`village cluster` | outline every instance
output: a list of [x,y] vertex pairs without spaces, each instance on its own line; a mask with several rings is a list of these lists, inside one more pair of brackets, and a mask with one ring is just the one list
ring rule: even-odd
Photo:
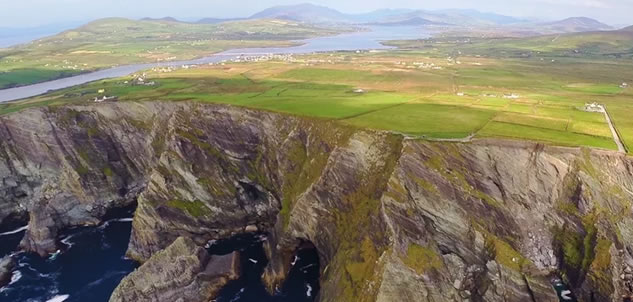
[[[511,93],[507,94],[508,93],[504,94],[501,97],[505,99],[519,99],[521,96],[519,94],[515,93]],[[481,95],[484,97],[494,98],[498,98],[496,94],[492,94],[486,93]],[[457,92],[456,95],[462,97],[467,95],[463,92]]]

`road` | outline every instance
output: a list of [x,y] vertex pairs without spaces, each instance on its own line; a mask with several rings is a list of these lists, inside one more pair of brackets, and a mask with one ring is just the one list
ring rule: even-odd
[[611,131],[615,142],[618,148],[618,151],[622,153],[626,153],[627,151],[623,143],[622,142],[620,137],[615,127],[607,110],[605,105],[600,105],[602,108]]

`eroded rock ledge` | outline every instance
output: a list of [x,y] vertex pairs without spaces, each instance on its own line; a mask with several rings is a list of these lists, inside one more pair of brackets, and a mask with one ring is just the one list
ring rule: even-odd
[[32,109],[0,118],[0,227],[16,223],[29,213],[31,223],[22,247],[45,254],[56,248],[56,232],[63,227],[98,223],[106,209],[138,201],[128,255],[147,264],[180,237],[188,238],[196,246],[254,228],[271,233],[266,252],[271,260],[264,278],[271,290],[284,279],[296,248],[308,241],[318,249],[323,273],[319,301],[557,301],[549,279],[559,274],[582,301],[620,301],[631,294],[632,240],[633,159],[616,153],[586,149],[551,147],[525,142],[483,140],[470,143],[438,143],[410,140],[389,133],[352,129],[328,122],[218,105],[155,102],[109,104],[81,107]]
[[197,246],[190,238],[180,237],[164,250],[155,255],[138,269],[123,279],[110,298],[110,302],[149,302],[172,301],[184,302],[211,301],[217,294],[220,289],[230,281],[239,278],[239,257],[238,252],[223,256],[210,256],[204,248]]

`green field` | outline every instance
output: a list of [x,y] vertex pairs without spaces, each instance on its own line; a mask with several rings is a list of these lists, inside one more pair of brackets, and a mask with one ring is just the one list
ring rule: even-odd
[[149,79],[158,82],[158,86],[135,86],[125,83],[129,78],[101,81],[67,89],[47,95],[0,106],[0,115],[34,106],[90,103],[100,89],[105,89],[105,94],[118,96],[120,101],[189,101],[227,104],[303,116],[332,120],[357,127],[391,131],[421,138],[445,139],[486,138],[493,137],[530,140],[568,146],[585,146],[614,150],[616,146],[603,114],[583,111],[584,104],[595,101],[606,105],[621,137],[628,147],[633,144],[633,89],[619,87],[622,82],[633,82],[633,63],[626,59],[585,57],[557,57],[556,62],[534,58],[520,58],[468,56],[447,60],[425,50],[407,49],[374,53],[353,53],[345,52],[296,56],[291,60],[281,60],[208,66],[168,73],[149,72]]
[[463,138],[475,133],[485,125],[494,115],[494,111],[466,107],[435,104],[403,104],[403,105],[369,113],[344,121],[355,126],[367,128],[373,128],[393,131],[432,138]]

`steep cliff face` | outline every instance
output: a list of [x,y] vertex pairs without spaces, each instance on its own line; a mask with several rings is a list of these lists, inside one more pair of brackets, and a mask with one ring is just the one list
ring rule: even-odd
[[154,137],[151,123],[142,122],[152,120],[156,125],[165,124],[163,118],[168,118],[170,109],[157,106],[141,106],[127,104],[123,106],[104,106],[97,108],[57,108],[30,110],[7,116],[0,119],[0,195],[0,226],[8,228],[29,222],[29,229],[22,245],[24,249],[34,251],[43,255],[57,250],[56,235],[62,227],[97,224],[109,209],[131,205],[145,186],[149,169],[154,165],[156,153],[151,147]]
[[272,290],[285,278],[296,249],[309,242],[318,249],[323,273],[319,301],[558,301],[549,279],[559,275],[582,301],[615,301],[631,294],[633,222],[631,203],[633,196],[633,159],[615,153],[571,148],[548,147],[532,143],[485,140],[464,144],[417,141],[388,133],[353,129],[328,122],[223,106],[182,103],[120,103],[85,107],[33,109],[1,118],[0,167],[0,226],[8,227],[30,216],[29,229],[23,243],[24,248],[44,253],[55,249],[56,231],[68,226],[97,223],[108,209],[138,201],[128,255],[145,263],[182,236],[200,246],[209,241],[252,230],[270,232],[266,248],[270,262],[263,279]]

